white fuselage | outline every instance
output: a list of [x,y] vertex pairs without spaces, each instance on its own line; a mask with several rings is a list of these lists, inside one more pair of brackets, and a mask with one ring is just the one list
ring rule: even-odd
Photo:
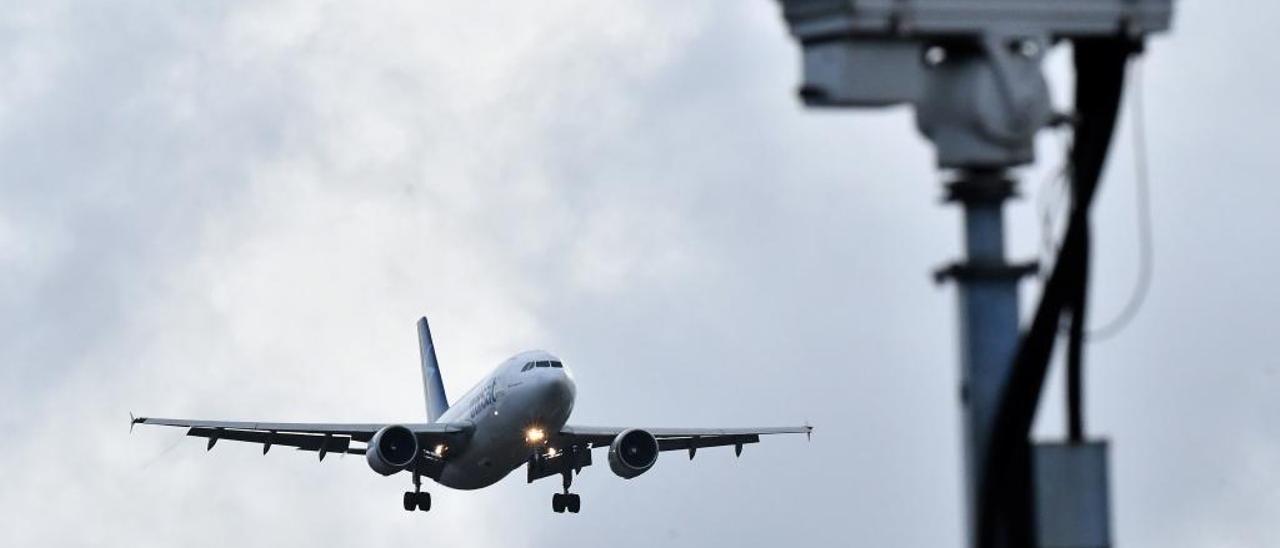
[[[436,481],[445,486],[457,489],[477,489],[492,485],[526,462],[531,453],[542,446],[525,439],[529,429],[536,428],[553,437],[568,421],[576,395],[576,388],[571,374],[555,356],[541,350],[520,353],[505,361],[440,416],[436,422],[471,422],[474,426],[469,442],[457,452],[444,451],[444,467]],[[560,367],[543,366],[525,367],[530,363],[546,364],[552,361]]]

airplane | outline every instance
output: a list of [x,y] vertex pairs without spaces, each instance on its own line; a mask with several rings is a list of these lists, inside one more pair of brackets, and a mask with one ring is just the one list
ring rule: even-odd
[[491,486],[524,464],[528,483],[559,474],[563,492],[552,495],[552,508],[555,513],[579,513],[581,496],[570,492],[573,476],[592,464],[591,449],[608,446],[607,461],[612,472],[625,479],[632,479],[651,469],[661,451],[685,450],[691,460],[699,448],[732,446],[739,457],[745,444],[758,443],[761,435],[811,433],[812,426],[749,428],[650,428],[582,426],[568,424],[576,394],[574,376],[559,358],[542,350],[521,352],[504,361],[452,405],[448,405],[427,317],[422,317],[417,324],[428,423],[378,423],[366,424],[245,422],[133,417],[130,424],[158,425],[187,428],[187,436],[206,438],[208,451],[220,440],[260,443],[264,455],[275,445],[316,452],[321,462],[328,453],[363,454],[371,470],[385,476],[410,472],[414,490],[403,493],[404,510],[430,511],[431,494],[422,490],[423,476],[452,489],[473,490]]

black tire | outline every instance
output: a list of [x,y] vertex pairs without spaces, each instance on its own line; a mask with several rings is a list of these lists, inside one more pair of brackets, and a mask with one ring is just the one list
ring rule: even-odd
[[431,509],[432,501],[430,493],[426,492],[422,492],[418,494],[417,501],[417,509],[421,511],[426,512]]
[[577,494],[571,494],[567,496],[567,502],[566,506],[569,513],[578,513],[580,509],[580,496]]
[[403,500],[403,506],[406,511],[413,511],[417,505],[416,502],[416,493],[412,492],[405,492]]
[[566,502],[561,494],[554,494],[553,496],[552,503],[553,511],[557,513],[563,513],[566,508]]

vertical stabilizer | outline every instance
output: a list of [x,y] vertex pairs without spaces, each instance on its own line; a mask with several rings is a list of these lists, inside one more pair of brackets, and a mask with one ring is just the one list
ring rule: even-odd
[[426,317],[422,317],[417,323],[420,346],[420,353],[427,413],[430,421],[435,422],[448,408],[448,403],[442,382],[435,350],[428,322]]

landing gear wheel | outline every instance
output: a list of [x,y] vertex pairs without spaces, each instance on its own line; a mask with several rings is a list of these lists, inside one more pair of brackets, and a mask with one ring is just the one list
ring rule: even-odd
[[426,512],[430,510],[431,508],[432,501],[430,493],[426,492],[417,493],[416,504],[418,510]]
[[403,499],[403,506],[406,511],[412,511],[416,508],[417,504],[417,493],[411,492],[405,492]]
[[412,511],[416,509],[425,512],[430,510],[431,506],[431,497],[430,493],[421,491],[421,475],[415,467],[412,478],[414,491],[405,493],[403,504],[406,511]]
[[580,496],[577,494],[566,494],[567,502],[566,507],[569,513],[578,513],[580,509]]
[[557,513],[563,513],[566,509],[566,503],[564,495],[560,494],[554,494],[552,502],[553,511]]

